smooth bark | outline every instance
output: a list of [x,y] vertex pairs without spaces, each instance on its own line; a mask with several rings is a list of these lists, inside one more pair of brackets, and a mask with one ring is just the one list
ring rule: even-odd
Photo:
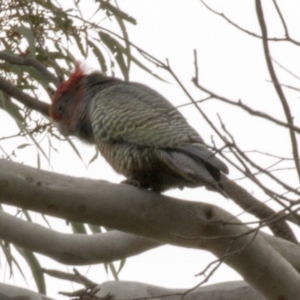
[[213,205],[201,203],[177,200],[152,192],[142,190],[126,185],[116,185],[103,182],[65,176],[35,169],[3,160],[0,163],[0,202],[71,220],[108,226],[113,228],[156,240],[162,243],[168,243],[181,246],[208,250],[220,258],[242,275],[246,281],[268,299],[281,299],[295,300],[299,298],[300,292],[300,276],[291,264],[258,235],[253,232],[249,233],[249,229],[241,223],[237,226],[226,222],[229,218],[232,222],[239,223],[229,213]]

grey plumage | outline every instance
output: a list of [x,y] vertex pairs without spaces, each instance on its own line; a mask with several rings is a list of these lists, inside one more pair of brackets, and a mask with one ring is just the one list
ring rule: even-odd
[[[107,77],[95,72],[88,75],[84,75],[76,81],[77,88],[70,89],[69,94],[62,96],[57,95],[53,104],[53,110],[52,114],[56,116],[60,101],[65,101],[63,108],[69,112],[55,118],[62,122],[69,123],[69,134],[76,135],[87,142],[96,144],[101,153],[117,172],[125,175],[128,181],[144,188],[149,188],[156,191],[162,191],[172,188],[205,186],[211,189],[222,191],[222,186],[220,182],[220,172],[229,173],[226,165],[207,149],[201,137],[187,122],[177,109],[161,95],[143,84],[122,81],[111,77]],[[73,98],[74,106],[68,104]]]

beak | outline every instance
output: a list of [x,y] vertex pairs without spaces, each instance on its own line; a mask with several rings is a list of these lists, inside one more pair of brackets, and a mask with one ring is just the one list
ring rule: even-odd
[[71,132],[69,127],[68,126],[68,125],[61,121],[57,122],[55,122],[55,125],[61,134],[67,137],[67,136],[71,135]]

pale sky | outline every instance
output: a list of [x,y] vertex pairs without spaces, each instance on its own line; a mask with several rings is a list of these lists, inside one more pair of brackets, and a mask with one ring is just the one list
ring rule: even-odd
[[[138,22],[138,26],[128,25],[127,28],[131,41],[162,61],[168,58],[174,71],[195,98],[200,99],[207,96],[195,88],[190,80],[194,75],[193,50],[197,48],[200,80],[203,85],[216,93],[235,101],[239,99],[246,104],[258,110],[265,111],[279,119],[284,119],[282,108],[271,84],[267,82],[269,77],[264,61],[261,40],[249,36],[232,27],[224,20],[210,12],[198,0],[158,0],[120,0],[118,3],[121,9],[133,16]],[[120,275],[121,280],[137,281],[172,288],[189,288],[203,279],[193,276],[203,270],[215,257],[207,252],[168,246],[164,246],[128,259]],[[251,150],[255,149],[280,155],[291,156],[291,150],[288,132],[277,128],[274,134],[273,124],[251,117],[240,109],[227,106],[220,102],[212,100],[201,105],[210,118],[219,126],[217,115],[219,113],[228,130],[234,135],[240,147],[244,150]],[[123,177],[116,175],[101,157],[87,169],[77,158],[74,152],[62,143],[56,143],[60,153],[53,153],[53,171],[81,177],[97,178],[120,183]],[[223,13],[241,26],[259,34],[259,27],[255,12],[254,1],[216,0],[208,2],[218,11]],[[129,80],[141,82],[160,92],[175,105],[187,103],[188,99],[170,76],[164,70],[152,68],[156,73],[171,83],[169,84],[157,80],[137,68],[133,68]],[[243,211],[230,201],[221,196],[203,189],[172,190],[168,194],[181,199],[210,202],[236,214]],[[270,43],[272,56],[283,65],[300,76],[300,63],[298,50],[285,43]],[[210,143],[212,133],[218,145],[222,145],[211,129],[192,106],[180,109],[190,124],[196,128],[207,143]],[[294,39],[300,40],[299,23],[300,2],[279,0]],[[263,2],[266,14],[270,36],[283,35],[279,20],[272,6],[272,1],[268,0]],[[210,279],[209,283],[239,279],[239,275],[226,266],[222,266]],[[90,268],[80,268],[94,281],[103,282],[113,277],[105,275],[104,266],[94,266]],[[296,122],[299,126],[300,108],[299,93],[289,90],[284,90],[289,99]],[[32,156],[32,148],[17,150],[17,160],[36,167],[36,154]],[[48,287],[49,296],[59,299],[66,299],[56,293],[62,289],[72,291],[72,284],[62,282],[61,286],[54,286],[55,281],[48,279],[52,283]],[[277,67],[281,82],[299,87],[299,81]],[[90,160],[94,153],[94,148],[76,142],[86,163]],[[240,183],[261,200],[269,199],[246,179]],[[8,152],[21,143],[13,142],[1,144]],[[234,168],[230,166],[230,178],[234,179],[242,177]],[[9,123],[9,118],[1,112],[1,124]],[[290,185],[297,185],[297,178],[292,175],[289,179]],[[260,163],[267,166],[272,162],[265,157]],[[45,259],[51,268],[57,266],[51,259]],[[85,63],[90,66],[95,66],[93,59],[86,59]],[[0,136],[9,134],[7,130],[0,127]],[[111,22],[104,21],[103,25],[115,29]],[[17,133],[13,123],[10,129],[12,134]],[[49,169],[47,163],[43,160],[42,169]],[[22,280],[16,284],[27,287]],[[243,216],[243,220],[250,220],[249,216]],[[15,282],[6,277],[5,282]],[[64,222],[60,222],[60,227],[65,228]]]

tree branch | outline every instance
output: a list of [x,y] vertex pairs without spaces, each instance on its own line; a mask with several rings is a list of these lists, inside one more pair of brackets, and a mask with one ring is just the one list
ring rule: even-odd
[[[208,204],[173,199],[153,192],[142,190],[126,185],[118,185],[80,178],[74,178],[35,169],[0,159],[0,202],[74,221],[92,223],[98,225],[103,225],[145,237],[157,240],[162,243],[168,243],[180,246],[206,249],[225,261],[225,263],[232,267],[244,277],[246,281],[254,287],[268,299],[277,299],[281,297],[288,299],[297,299],[300,293],[300,276],[292,266],[259,236],[254,233],[248,234],[249,229],[224,210]],[[231,225],[225,221],[230,219],[236,224]]]
[[52,298],[50,298],[42,294],[41,294],[22,288],[6,284],[0,283],[0,299],[3,300],[51,300],[55,300]]
[[0,51],[0,59],[10,63],[12,64],[28,66],[35,68],[36,70],[50,82],[51,82],[57,87],[59,86],[60,82],[51,72],[49,72],[47,68],[43,66],[40,62],[30,57],[22,56],[18,56],[9,54],[4,50],[5,51]]
[[299,134],[300,134],[300,127],[295,126],[294,124],[290,124],[279,120],[269,115],[264,112],[252,109],[252,108],[244,104],[241,100],[235,101],[233,101],[217,94],[209,90],[203,86],[199,83],[196,77],[192,80],[195,85],[195,86],[204,92],[210,95],[210,97],[223,102],[240,108],[247,112],[251,115],[262,118],[266,120],[270,121],[276,124],[294,131]]
[[[170,289],[137,282],[115,281],[108,281],[99,285],[99,290],[93,298],[86,298],[90,299],[100,300],[109,299],[108,295],[112,295],[112,299],[124,299],[122,300],[131,299],[180,299],[178,296],[183,294],[187,291],[183,289]],[[262,300],[266,299],[260,295],[251,287],[242,281],[234,281],[230,282],[220,283],[198,288],[185,296],[184,300],[203,299],[224,299]],[[14,286],[0,283],[0,294],[1,300],[16,300],[20,299],[33,300],[55,300],[32,291]]]
[[[260,0],[255,0],[258,20],[260,25],[263,39],[262,39],[265,58],[269,72],[271,78],[274,83],[274,87],[281,102],[287,121],[290,126],[293,126],[293,118],[291,114],[290,109],[284,94],[280,85],[275,71],[273,66],[268,43],[268,35],[267,28],[264,17],[263,11]],[[296,168],[298,175],[299,180],[300,178],[300,162],[298,150],[298,145],[296,137],[294,131],[290,128],[289,130],[292,147],[292,151]]]
[[109,232],[90,235],[78,234],[64,234],[30,222],[23,221],[0,210],[0,237],[7,241],[29,250],[43,254],[55,260],[65,264],[78,265],[84,265],[110,262],[116,260],[120,260],[146,251],[162,245],[155,241],[130,234],[114,230]]
[[[21,247],[47,256],[61,263],[75,265],[104,263],[122,259],[139,254],[162,245],[156,241],[123,232],[114,230],[104,233],[90,235],[76,234],[64,234],[44,227],[34,223],[21,220],[0,210],[0,237],[8,242],[15,244]],[[279,253],[292,264],[295,269],[300,273],[300,263],[299,259],[300,253],[300,246],[287,241],[261,232],[260,235]]]
[[[234,182],[229,180],[224,174],[222,180],[222,185],[224,190],[229,197],[243,209],[247,212],[254,215],[261,220],[271,218],[276,216],[276,212],[254,197],[250,194],[244,189],[240,186]],[[268,225],[273,233],[277,236],[288,240],[297,243],[297,240],[294,234],[284,219],[273,223]]]
[[33,109],[47,116],[49,115],[49,104],[46,103],[38,100],[34,98],[23,92],[14,85],[5,80],[3,77],[0,77],[0,90],[1,90],[11,97],[15,99],[29,108]]
[[101,299],[102,299],[110,295],[117,299],[154,299],[181,299],[179,295],[184,295],[184,300],[204,299],[232,299],[255,300],[265,300],[265,298],[260,295],[252,288],[242,281],[229,282],[209,285],[204,287],[200,287],[185,295],[186,290],[182,289],[169,289],[156,286],[152,286],[147,284],[135,282],[109,281],[100,285],[100,291],[95,295]]
[[[255,33],[248,30],[233,22],[230,18],[226,17],[224,13],[217,12],[217,11],[213,9],[209,6],[202,0],[200,0],[202,3],[208,10],[224,19],[225,20],[234,27],[243,32],[253,37],[257,38],[262,39],[263,37]],[[300,45],[300,43],[289,36],[285,22],[276,2],[273,0],[273,2],[278,13],[280,17],[282,23],[285,30],[285,36],[287,37],[281,38],[272,37],[274,38],[268,38],[268,41],[279,42],[290,42],[298,46]]]

